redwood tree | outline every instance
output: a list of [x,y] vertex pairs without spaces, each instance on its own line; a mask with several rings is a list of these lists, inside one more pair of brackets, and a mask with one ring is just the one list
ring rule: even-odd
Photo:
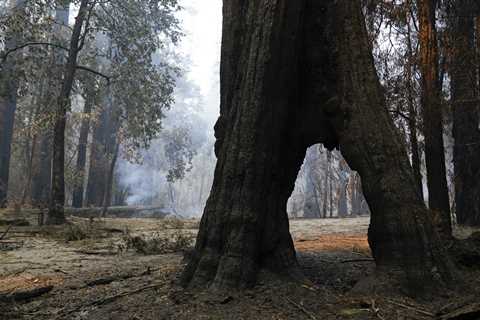
[[478,99],[479,97],[475,53],[479,48],[475,48],[475,41],[474,10],[476,1],[470,0],[455,1],[452,9],[451,30],[453,49],[451,65],[451,84],[454,120],[453,133],[455,140],[454,148],[455,192],[456,215],[459,223],[480,226],[480,131],[479,126],[480,112]]
[[438,226],[443,235],[449,237],[452,231],[449,200],[446,173],[443,131],[442,109],[440,96],[441,92],[439,77],[439,59],[437,39],[436,20],[436,0],[417,0],[418,11],[420,55],[421,91],[421,98],[423,125],[423,132],[425,139],[425,157],[427,173],[428,198],[429,208],[439,215]]
[[216,125],[216,154],[218,158],[213,186],[202,219],[194,253],[182,276],[183,284],[192,286],[210,284],[215,288],[247,286],[253,284],[258,270],[263,268],[286,273],[294,277],[301,277],[289,228],[286,206],[307,148],[316,143],[322,143],[329,149],[339,147],[350,167],[360,173],[367,201],[372,211],[369,239],[374,257],[379,268],[402,271],[412,285],[420,287],[438,274],[445,281],[452,279],[452,267],[431,220],[431,213],[425,207],[416,189],[414,176],[403,144],[386,109],[382,90],[374,67],[371,49],[359,1],[270,0],[248,1],[224,0],[223,14],[224,18],[221,67],[221,113]]

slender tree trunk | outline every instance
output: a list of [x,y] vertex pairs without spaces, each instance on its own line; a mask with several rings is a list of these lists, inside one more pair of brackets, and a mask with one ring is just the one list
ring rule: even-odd
[[36,134],[30,139],[32,139],[27,162],[27,175],[25,184],[22,196],[21,204],[24,205],[27,199],[27,196],[31,193],[31,189],[33,172],[33,166],[34,158],[36,151],[37,143],[37,139],[38,135]]
[[94,94],[89,90],[88,90],[83,111],[84,117],[81,124],[78,148],[76,169],[79,176],[79,183],[75,187],[73,194],[72,206],[76,208],[81,208],[83,204],[84,183],[86,170],[87,148],[88,142],[88,136],[90,129],[90,115],[95,101]]
[[65,132],[67,113],[70,102],[70,95],[73,85],[75,74],[78,54],[81,49],[81,42],[82,30],[87,14],[89,0],[82,0],[79,8],[79,12],[76,18],[72,33],[67,60],[63,73],[63,81],[57,103],[55,115],[55,119],[53,139],[52,166],[51,191],[50,196],[50,205],[46,220],[46,224],[61,224],[65,223],[64,207],[65,201],[65,184],[64,177],[65,155]]
[[364,183],[365,196],[372,210],[369,240],[378,267],[401,271],[407,276],[410,286],[420,289],[437,275],[444,280],[452,279],[452,267],[431,220],[431,214],[425,207],[416,191],[413,174],[404,146],[386,109],[381,87],[374,68],[371,49],[359,1],[317,1],[263,0],[248,2],[237,0],[224,0],[224,17],[221,71],[221,114],[216,126],[216,154],[218,158],[213,186],[201,223],[194,253],[182,276],[183,284],[203,286],[210,283],[213,288],[243,287],[253,284],[259,267],[286,273],[295,278],[301,277],[288,225],[286,206],[307,148],[320,142],[330,149],[338,145],[350,166],[359,172]]
[[[323,208],[322,207],[323,215],[323,219],[327,218],[327,211],[328,199],[330,175],[330,168],[331,164],[330,163],[331,160],[330,151],[326,150],[326,165],[325,174],[324,187]],[[330,190],[331,192],[331,187]]]
[[480,226],[480,139],[479,118],[480,114],[477,75],[475,56],[475,23],[473,13],[474,1],[456,1],[453,9],[452,26],[452,38],[453,48],[451,80],[452,97],[454,118],[453,134],[455,139],[454,151],[455,191],[456,214],[459,223],[474,226]]
[[32,204],[38,207],[44,207],[48,206],[51,174],[51,136],[47,133],[43,132],[39,134],[38,144],[39,144],[37,148],[38,152],[35,157],[32,180],[32,187],[31,196]]
[[439,221],[438,226],[443,236],[450,237],[452,232],[449,200],[446,173],[443,134],[443,127],[441,97],[440,99],[441,90],[439,78],[439,61],[437,39],[435,8],[436,0],[418,0],[419,24],[420,59],[421,83],[421,97],[425,142],[425,154],[427,173],[427,182],[429,197],[429,208],[439,215]]
[[316,179],[315,164],[316,166],[316,157],[315,153],[319,151],[312,148],[307,151],[307,154],[304,162],[306,179],[305,188],[304,192],[305,198],[303,210],[303,216],[306,218],[316,218],[320,217],[320,210],[317,195],[317,189],[315,181]]
[[119,150],[120,143],[117,141],[115,144],[110,165],[108,172],[107,180],[105,185],[106,189],[104,192],[104,194],[102,216],[105,217],[107,212],[108,208],[111,204],[112,193],[113,183],[115,168],[117,162]]
[[104,117],[106,117],[103,110],[100,118],[94,129],[93,134],[90,152],[90,160],[86,193],[86,202],[87,206],[100,206],[104,197],[103,193],[105,189],[102,174],[107,170],[104,156],[105,142],[104,137],[106,128],[105,127],[106,125]]
[[415,106],[415,97],[413,83],[415,81],[413,77],[415,67],[411,37],[410,22],[407,18],[407,49],[408,59],[405,73],[407,78],[407,100],[409,117],[408,124],[410,134],[409,136],[412,158],[412,167],[419,194],[422,200],[424,200],[423,187],[421,168],[421,159],[417,135],[417,114]]

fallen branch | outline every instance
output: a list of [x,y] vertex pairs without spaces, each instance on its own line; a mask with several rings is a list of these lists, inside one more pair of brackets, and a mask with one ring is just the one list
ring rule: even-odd
[[3,240],[6,236],[12,227],[12,225],[9,225],[4,233],[0,236],[0,240]]
[[397,306],[405,308],[416,312],[430,317],[435,317],[435,314],[432,313],[418,308],[404,304],[391,300],[387,300],[388,302]]
[[300,304],[299,304],[292,300],[288,298],[285,298],[286,301],[290,303],[294,306],[300,310],[308,316],[313,320],[317,320],[317,319],[313,313],[308,310]]
[[72,252],[87,255],[94,255],[107,256],[111,256],[119,254],[116,252],[105,250],[96,250],[98,251],[90,250],[76,250]]
[[109,284],[116,281],[125,280],[133,278],[140,277],[151,274],[152,272],[160,270],[161,269],[150,269],[150,267],[149,266],[146,270],[141,273],[137,274],[131,274],[111,275],[101,278],[96,279],[86,282],[86,287],[91,287],[99,285],[104,285]]
[[346,263],[363,262],[372,262],[376,261],[372,258],[366,258],[362,259],[356,259],[344,260],[340,262],[342,263]]
[[139,293],[146,290],[158,288],[165,285],[164,283],[160,284],[155,284],[147,286],[142,287],[134,290],[120,293],[103,299],[96,300],[85,305],[79,305],[79,306],[68,311],[64,313],[60,312],[55,319],[74,313],[86,307],[97,306],[103,305],[114,301],[117,299],[127,296]]
[[11,300],[16,301],[27,300],[38,297],[46,293],[50,292],[53,288],[53,286],[47,286],[43,287],[40,287],[28,290],[19,291],[15,291],[4,294],[0,294],[0,301],[6,301],[4,302],[13,301]]

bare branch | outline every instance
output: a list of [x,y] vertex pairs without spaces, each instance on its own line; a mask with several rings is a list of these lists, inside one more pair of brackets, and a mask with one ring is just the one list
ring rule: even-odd
[[108,83],[110,83],[110,77],[98,71],[92,69],[88,67],[84,66],[77,65],[76,68],[76,69],[86,71],[94,74],[103,78],[107,80]]

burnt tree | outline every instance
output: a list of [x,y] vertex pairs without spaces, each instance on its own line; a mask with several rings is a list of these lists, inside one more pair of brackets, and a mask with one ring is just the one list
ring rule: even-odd
[[321,142],[329,149],[339,147],[351,168],[358,171],[362,179],[365,196],[372,211],[369,240],[378,268],[398,271],[413,286],[420,287],[438,274],[445,282],[453,278],[452,267],[431,220],[431,213],[425,207],[416,189],[414,176],[403,144],[386,109],[381,87],[374,67],[370,45],[359,1],[314,1],[264,0],[254,1],[224,0],[224,15],[221,70],[221,114],[215,128],[217,164],[212,189],[202,218],[194,252],[182,276],[184,285],[203,286],[208,283],[214,288],[243,287],[253,284],[258,270],[264,268],[288,274],[294,278],[301,277],[289,228],[286,206],[307,148]]
[[[480,113],[478,99],[479,97],[475,54],[480,48],[475,48],[475,32],[474,9],[475,1],[455,1],[452,10],[452,34],[453,52],[451,64],[451,85],[454,121],[453,130],[455,141],[454,147],[455,193],[456,214],[459,223],[475,226],[480,226],[480,131],[479,127]],[[480,34],[478,28],[477,38]]]
[[438,228],[444,236],[450,237],[452,231],[446,171],[443,132],[443,120],[441,100],[441,90],[439,72],[439,57],[437,40],[436,19],[436,0],[417,0],[418,11],[419,29],[420,61],[419,65],[421,74],[421,98],[423,125],[423,131],[425,139],[425,157],[427,173],[428,198],[429,208],[438,214]]

